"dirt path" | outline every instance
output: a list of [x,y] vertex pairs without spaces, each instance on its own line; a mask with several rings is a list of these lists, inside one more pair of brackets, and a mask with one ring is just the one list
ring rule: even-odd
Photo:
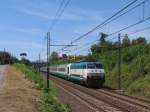
[[7,66],[4,77],[4,81],[2,85],[1,84],[0,99],[0,112],[39,112],[38,109],[38,100],[40,96],[40,92],[35,89],[34,88],[33,84],[29,81],[25,79],[23,75],[21,75],[21,72],[17,71],[14,67],[8,66]]
[[1,86],[3,81],[4,72],[6,67],[5,65],[0,65],[0,88],[1,90]]

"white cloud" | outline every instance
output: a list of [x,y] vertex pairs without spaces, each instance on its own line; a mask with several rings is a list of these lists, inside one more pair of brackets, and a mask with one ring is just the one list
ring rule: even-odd
[[[102,13],[97,12],[97,11],[84,10],[80,9],[82,10],[77,10],[65,11],[62,16],[62,17],[58,19],[63,20],[78,21],[101,21],[103,20]],[[45,11],[41,10],[35,11],[35,9],[22,9],[22,12],[28,15],[30,15],[38,17],[42,19],[49,20],[53,20],[54,18],[54,16],[56,14],[48,11]],[[51,14],[55,14],[53,15],[49,15]]]
[[41,11],[35,11],[27,9],[23,9],[22,12],[26,14],[38,17],[44,19],[49,20],[54,18],[45,13]]
[[14,47],[22,49],[22,48],[35,49],[44,49],[46,48],[42,45],[37,43],[31,42],[17,41],[1,41],[1,43],[0,41],[1,45],[9,46],[10,47],[14,46]]
[[45,31],[40,30],[42,29],[34,28],[22,28],[9,26],[1,26],[0,29],[0,31],[10,31],[15,32],[26,33],[34,35],[37,34],[41,34]]

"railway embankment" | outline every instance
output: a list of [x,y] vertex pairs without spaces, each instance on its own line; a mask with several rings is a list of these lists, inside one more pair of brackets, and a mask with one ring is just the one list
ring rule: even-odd
[[49,91],[48,91],[44,88],[46,88],[46,81],[44,77],[38,72],[32,68],[28,66],[21,64],[15,64],[15,67],[23,73],[25,78],[29,80],[33,83],[34,83],[35,86],[33,87],[35,88],[42,93],[41,94],[39,97],[39,108],[38,106],[39,112],[71,112],[72,110],[69,105],[65,104],[58,99],[57,92],[55,86],[51,81],[51,83]]
[[[122,47],[121,50],[121,61],[120,59],[121,65],[121,70],[120,68],[121,74],[120,73],[121,90],[122,90],[124,94],[131,95],[138,97],[141,97],[150,100],[150,44],[148,43],[137,43],[137,44],[126,46],[128,47]],[[60,64],[71,63],[79,60],[86,59],[87,57],[88,60],[93,59],[97,61],[102,63],[104,65],[105,73],[105,78],[106,78],[105,82],[105,86],[115,89],[118,89],[118,64],[118,51],[111,46],[106,45],[106,47],[111,47],[111,49],[105,49],[101,50],[100,47],[95,45],[95,47],[93,47],[94,45],[90,47],[92,52],[90,55],[83,57],[78,57],[75,59],[67,60],[59,59],[51,61],[51,62],[55,62],[51,64]],[[100,50],[102,51],[100,53],[99,49]]]
[[[144,43],[146,44],[133,45],[126,48],[122,48],[121,51],[121,76],[120,80],[121,84],[121,89],[126,93],[124,94],[129,94],[134,96],[141,97],[145,98],[150,100],[150,49],[150,44],[148,44]],[[100,58],[105,64],[106,68],[106,81],[105,85],[117,89],[118,87],[118,65],[116,64],[117,56],[115,51],[111,51],[108,56],[108,52],[102,54]]]

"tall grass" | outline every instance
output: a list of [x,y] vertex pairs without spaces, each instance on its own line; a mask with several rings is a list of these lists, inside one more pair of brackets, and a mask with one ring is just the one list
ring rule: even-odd
[[[128,48],[123,48],[121,51],[121,86],[124,91],[130,94],[138,95],[148,98],[150,98],[150,45],[148,44],[144,44],[142,45],[131,46]],[[109,86],[113,88],[118,88],[118,73],[117,56],[117,52],[114,51],[107,56],[108,54],[104,53],[98,58],[102,59],[106,69],[106,81],[105,85]],[[107,61],[110,61],[108,64]],[[109,57],[111,58],[106,58]]]
[[31,67],[27,66],[23,64],[15,64],[15,67],[21,71],[25,76],[25,78],[26,78],[34,82],[37,89],[39,89],[43,91],[42,94],[41,99],[40,97],[39,108],[40,112],[72,112],[72,111],[69,105],[67,105],[61,102],[57,97],[57,93],[54,83],[51,82],[50,90],[49,91],[45,91],[46,83],[46,82],[41,74]]

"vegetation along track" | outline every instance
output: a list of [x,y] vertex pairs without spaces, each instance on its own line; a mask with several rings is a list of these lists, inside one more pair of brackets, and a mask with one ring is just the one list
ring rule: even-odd
[[110,91],[102,90],[99,89],[99,90],[87,88],[83,86],[81,86],[65,80],[52,76],[51,75],[51,80],[55,81],[57,85],[58,84],[60,85],[58,86],[63,86],[63,88],[69,91],[76,96],[81,99],[85,101],[89,104],[98,109],[99,111],[101,108],[101,112],[102,110],[106,112],[106,111],[108,112],[109,109],[109,112],[111,107],[111,111],[118,111],[120,110],[126,112],[150,112],[150,109],[149,102],[143,101],[143,100],[141,101],[137,99],[128,97],[128,96],[123,95],[119,94],[116,94]]

